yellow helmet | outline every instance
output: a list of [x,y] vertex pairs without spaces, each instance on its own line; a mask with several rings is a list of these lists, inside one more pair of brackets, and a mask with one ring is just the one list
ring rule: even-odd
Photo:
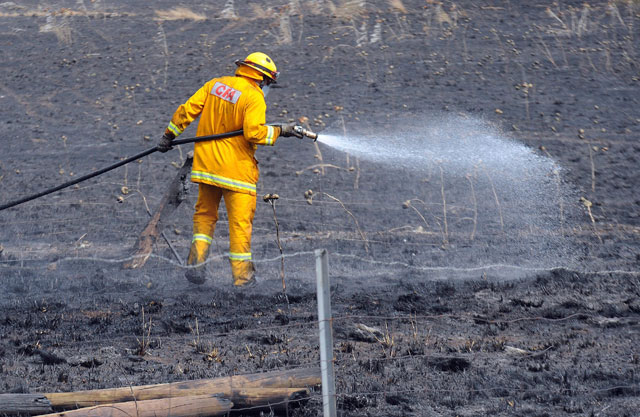
[[261,76],[252,71],[244,72],[240,71],[243,65],[244,66],[251,68],[262,74],[268,78],[270,82],[275,83],[279,74],[275,64],[271,58],[262,52],[255,52],[250,54],[243,60],[238,60],[234,63],[241,68],[238,69],[241,74],[255,79],[262,80]]

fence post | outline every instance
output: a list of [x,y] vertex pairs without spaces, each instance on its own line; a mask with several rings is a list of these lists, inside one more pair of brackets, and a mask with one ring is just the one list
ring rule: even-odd
[[328,272],[328,254],[326,249],[315,249],[316,265],[317,292],[320,351],[322,384],[323,404],[323,413],[324,417],[336,417],[337,413],[336,403],[335,380],[333,356],[332,322],[331,311],[331,303],[330,288]]

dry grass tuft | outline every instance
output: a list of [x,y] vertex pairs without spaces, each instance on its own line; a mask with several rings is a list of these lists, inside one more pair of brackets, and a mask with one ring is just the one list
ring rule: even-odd
[[546,15],[558,24],[553,27],[550,26],[548,32],[559,35],[570,36],[575,35],[579,37],[593,29],[594,25],[590,20],[590,16],[592,13],[591,8],[586,2],[581,10],[572,8],[556,13],[548,7],[546,9]]
[[343,2],[337,6],[329,0],[328,5],[332,15],[338,18],[351,19],[355,16],[363,14],[366,12],[366,2],[363,0],[347,0]]
[[265,9],[260,5],[255,3],[251,3],[250,8],[251,6],[253,17],[256,19],[270,19],[275,17],[275,13],[273,9],[274,8],[269,8]]
[[453,22],[451,18],[447,12],[442,8],[441,4],[437,4],[436,7],[435,12],[436,18],[438,22],[441,26],[445,23],[449,25],[449,26],[453,26]]
[[388,2],[390,6],[393,10],[398,11],[406,15],[407,11],[407,10],[402,1],[403,0],[388,0]]
[[148,322],[145,321],[145,314],[143,306],[141,312],[142,322],[141,335],[141,339],[136,338],[137,344],[136,350],[136,354],[140,356],[145,356],[148,352],[150,344],[150,335],[152,327],[152,320],[150,316]]
[[280,35],[278,38],[278,44],[289,44],[293,41],[289,14],[283,14],[280,16],[279,23]]
[[189,9],[185,7],[176,7],[169,10],[155,10],[156,20],[166,21],[179,20],[188,20],[199,21],[206,20],[206,15],[196,13]]

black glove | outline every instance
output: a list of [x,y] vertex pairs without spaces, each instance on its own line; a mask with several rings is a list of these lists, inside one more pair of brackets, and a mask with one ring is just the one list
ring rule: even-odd
[[158,143],[157,148],[158,151],[164,153],[172,149],[171,142],[174,139],[165,133],[162,138],[160,142]]
[[303,138],[303,137],[302,133],[296,132],[294,128],[296,127],[296,123],[290,123],[286,124],[280,125],[280,129],[281,129],[280,135],[284,137],[290,137],[294,136],[299,138]]

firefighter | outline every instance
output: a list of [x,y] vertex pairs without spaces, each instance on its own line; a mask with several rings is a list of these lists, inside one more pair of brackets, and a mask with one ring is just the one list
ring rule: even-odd
[[265,125],[266,111],[265,98],[271,85],[275,83],[279,74],[273,60],[264,53],[256,52],[236,62],[235,76],[227,76],[211,79],[190,98],[176,110],[157,148],[163,153],[171,149],[171,141],[179,136],[189,124],[200,115],[196,136],[212,135],[243,129],[243,135],[222,140],[195,143],[191,181],[198,183],[199,191],[193,219],[193,236],[185,276],[192,283],[201,284],[206,280],[205,263],[214,234],[220,200],[224,199],[229,222],[230,247],[229,256],[234,286],[245,287],[255,284],[255,269],[252,262],[251,243],[252,226],[256,205],[256,185],[259,175],[255,153],[258,145],[273,146],[279,136],[300,136],[294,129],[294,124]]

